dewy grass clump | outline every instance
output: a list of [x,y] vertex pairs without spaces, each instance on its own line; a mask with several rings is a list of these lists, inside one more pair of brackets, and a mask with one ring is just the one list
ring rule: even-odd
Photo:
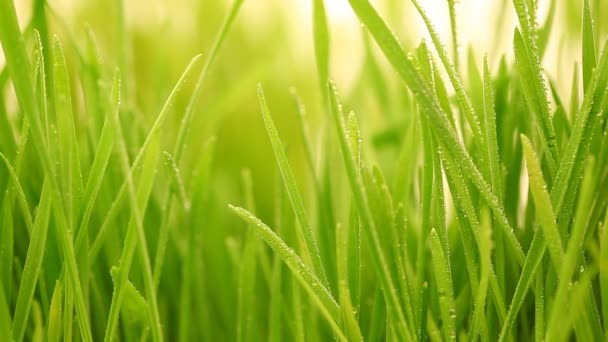
[[[475,54],[487,48],[472,46],[462,54],[458,2],[447,0],[445,18],[451,37],[441,37],[423,1],[411,0],[410,12],[419,17],[431,39],[405,48],[391,30],[388,19],[369,0],[348,0],[352,13],[362,24],[363,61],[350,89],[333,82],[330,1],[310,0],[315,72],[304,62],[294,65],[306,75],[292,84],[293,70],[286,71],[283,22],[277,12],[255,12],[277,31],[239,22],[240,13],[253,9],[236,0],[228,6],[191,4],[209,23],[194,46],[206,52],[186,62],[166,32],[130,33],[125,7],[121,0],[110,5],[115,27],[108,33],[94,25],[72,27],[48,2],[34,0],[31,16],[20,29],[13,0],[0,0],[0,41],[5,61],[0,75],[0,341],[129,341],[134,340],[235,341],[414,341],[475,340],[488,341],[602,341],[608,334],[608,42],[601,18],[606,9],[602,1],[514,0],[500,4],[502,12],[514,11],[515,26],[501,19],[490,30],[498,42],[503,31],[511,30],[508,55],[490,49],[481,61]],[[563,73],[570,62],[550,51],[550,41],[562,40],[561,52],[578,43],[573,75]],[[572,27],[572,15],[565,18],[566,32],[559,31],[560,12],[580,8],[580,27]],[[542,68],[550,60],[561,59],[556,72]],[[400,1],[386,1],[390,8],[400,8]],[[105,50],[113,62],[102,62]],[[224,12],[223,21],[212,20]]]

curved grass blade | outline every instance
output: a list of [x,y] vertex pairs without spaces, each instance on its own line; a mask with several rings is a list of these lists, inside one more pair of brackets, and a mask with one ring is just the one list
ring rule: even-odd
[[314,270],[325,286],[328,286],[327,276],[325,270],[318,245],[313,232],[303,201],[299,192],[284,149],[277,131],[272,120],[268,106],[266,102],[261,84],[258,84],[258,97],[265,126],[273,148],[286,191],[291,203],[302,234],[306,244],[306,248]]
[[563,257],[564,251],[553,208],[552,207],[546,184],[543,179],[541,167],[531,143],[527,137],[522,134],[521,139],[528,172],[529,182],[535,205],[538,220],[542,228],[552,261],[554,265],[561,265]]
[[443,250],[442,244],[436,231],[432,228],[430,235],[431,247],[435,277],[439,299],[440,310],[443,323],[444,337],[446,341],[456,341],[456,310],[451,276],[446,256]]
[[319,278],[307,267],[300,257],[290,248],[265,224],[247,210],[229,205],[229,208],[239,217],[253,226],[258,234],[288,266],[291,270],[293,275],[307,291],[322,314],[335,332],[341,339],[346,340],[344,333],[339,326],[340,318],[340,308],[327,289],[321,282]]
[[19,288],[13,323],[13,337],[16,342],[22,341],[24,337],[36,285],[41,268],[44,255],[47,236],[51,206],[51,202],[49,185],[46,180],[43,187],[35,221],[34,224]]

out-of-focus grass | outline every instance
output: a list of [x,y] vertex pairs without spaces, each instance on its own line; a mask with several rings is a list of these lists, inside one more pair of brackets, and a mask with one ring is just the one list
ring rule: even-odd
[[607,190],[606,87],[608,76],[606,2],[598,0],[560,0],[439,1],[359,0],[221,1],[0,1],[0,153],[0,330],[16,341],[27,340],[278,340],[445,340],[449,339],[488,340],[598,339],[604,337],[607,308],[605,267]]

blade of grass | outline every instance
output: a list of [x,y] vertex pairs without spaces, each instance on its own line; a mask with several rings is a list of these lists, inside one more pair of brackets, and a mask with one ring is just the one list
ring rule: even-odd
[[[255,228],[249,223],[244,243],[243,251],[241,257],[238,284],[237,336],[237,341],[242,342],[254,338],[253,332],[253,328],[255,313],[255,291],[256,265],[258,249]],[[253,187],[250,170],[245,169],[242,173],[243,195],[245,204],[251,213],[255,211],[255,206],[253,194]]]
[[516,64],[524,96],[528,109],[531,113],[538,129],[540,140],[544,150],[550,172],[552,177],[556,174],[558,166],[555,157],[555,152],[551,144],[551,140],[556,138],[554,134],[552,138],[550,132],[547,127],[552,124],[548,117],[548,109],[541,108],[540,102],[546,102],[546,96],[544,100],[540,100],[535,91],[536,84],[537,80],[534,75],[534,71],[532,68],[533,62],[530,61],[527,55],[525,43],[520,32],[516,28],[514,36],[514,47]]
[[[536,37],[536,10],[535,6],[530,7],[525,0],[513,0],[514,5],[519,21],[521,29],[521,44],[525,53],[522,57],[522,62],[527,64],[528,71],[527,75],[520,72],[520,76],[526,76],[529,80],[531,89],[523,94],[530,96],[528,105],[532,112],[538,111],[536,115],[538,128],[542,133],[541,138],[545,140],[547,157],[550,165],[556,171],[559,164],[559,152],[557,146],[555,132],[550,118],[546,87],[542,72]],[[518,34],[516,29],[516,42]]]
[[459,55],[458,28],[457,30],[458,24],[457,22],[456,3],[459,0],[447,0],[450,18],[450,23],[452,42],[453,55],[454,65],[456,70],[460,70]]
[[64,201],[68,220],[68,227],[74,227],[78,224],[75,222],[77,214],[79,210],[78,205],[83,192],[82,185],[82,180],[75,125],[72,107],[68,73],[65,58],[61,44],[57,36],[55,35],[53,45],[53,62],[54,86],[53,91],[57,131],[59,138],[60,175],[63,182]]
[[343,159],[346,169],[351,190],[353,194],[362,223],[364,233],[369,244],[373,264],[375,269],[378,274],[381,286],[386,297],[387,306],[390,313],[395,315],[395,319],[394,323],[397,329],[398,337],[407,340],[412,340],[411,334],[407,326],[405,319],[397,293],[396,287],[387,262],[386,255],[383,253],[381,243],[372,216],[369,205],[366,200],[365,192],[361,178],[357,171],[356,160],[350,148],[341,107],[337,96],[335,87],[330,80],[328,83],[328,89],[332,115],[338,136]]
[[10,308],[6,299],[4,290],[2,286],[0,286],[0,331],[3,331],[10,339],[12,336],[12,326],[10,314]]
[[583,88],[586,93],[593,75],[593,72],[596,66],[596,56],[595,47],[594,28],[592,16],[588,0],[584,0],[582,14],[583,12],[582,24],[583,22],[582,33],[582,57],[583,79]]
[[[599,266],[599,276],[600,292],[602,312],[602,317],[608,317],[608,210],[605,215],[603,225],[601,229],[600,251]],[[605,331],[608,331],[608,320],[604,319],[603,322]]]
[[561,265],[564,253],[562,242],[557,225],[555,215],[551,203],[546,184],[543,178],[540,163],[534,151],[531,143],[527,137],[522,134],[521,138],[528,174],[529,182],[535,205],[537,218],[542,229],[552,261],[554,265]]
[[63,299],[63,287],[61,281],[57,280],[53,293],[51,301],[50,310],[48,318],[47,331],[47,340],[50,342],[57,342],[60,340],[61,326],[62,309]]
[[363,339],[355,313],[355,311],[351,299],[348,277],[347,255],[349,247],[348,246],[348,230],[343,228],[342,225],[338,224],[336,230],[337,252],[336,250],[338,266],[337,264],[339,296],[339,300],[344,328],[349,341],[363,341]]
[[433,265],[437,289],[442,320],[445,340],[454,341],[456,340],[456,332],[455,327],[456,311],[452,283],[452,279],[448,265],[448,262],[443,250],[442,244],[436,231],[432,228],[430,235],[432,256],[433,258]]
[[229,208],[238,216],[246,222],[251,224],[259,235],[287,265],[291,270],[294,276],[312,297],[313,301],[334,331],[341,339],[346,340],[344,333],[339,326],[340,318],[340,308],[327,289],[313,271],[309,269],[299,256],[290,248],[265,224],[247,210],[229,205]]
[[314,235],[303,201],[299,192],[283,146],[275,126],[272,120],[268,106],[266,102],[261,84],[258,84],[258,97],[263,118],[269,138],[271,142],[284,184],[286,191],[291,203],[303,237],[305,241],[308,255],[312,262],[313,269],[325,286],[328,286],[327,277],[317,242]]
[[22,341],[24,337],[35,289],[37,283],[43,260],[47,236],[51,206],[48,181],[43,187],[35,221],[34,224],[19,288],[19,293],[17,299],[13,321],[13,339],[17,342]]
[[450,61],[447,52],[436,31],[429,17],[420,4],[418,0],[411,0],[425,23],[437,51],[456,93],[456,97],[459,105],[467,120],[473,132],[475,137],[481,144],[483,146],[484,139],[482,133],[481,125],[478,117],[474,109],[471,101],[465,90],[457,70]]

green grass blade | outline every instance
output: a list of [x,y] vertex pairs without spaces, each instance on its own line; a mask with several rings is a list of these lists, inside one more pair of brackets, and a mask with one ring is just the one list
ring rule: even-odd
[[450,24],[452,41],[452,45],[454,64],[456,70],[460,70],[459,53],[458,28],[457,30],[458,25],[457,21],[456,4],[458,0],[447,0],[450,18]]
[[582,30],[582,37],[583,41],[582,46],[582,58],[583,80],[583,88],[585,92],[588,90],[589,82],[591,81],[596,64],[595,38],[593,20],[588,0],[583,0],[583,16],[582,21],[583,25]]
[[[599,272],[600,294],[601,299],[602,315],[604,317],[608,317],[608,211],[605,216],[604,221],[601,232],[600,253],[599,266],[600,264]],[[604,331],[608,331],[608,320],[604,319],[603,321],[604,325]]]
[[557,171],[556,153],[552,145],[552,139],[555,139],[555,134],[551,135],[548,125],[552,125],[548,115],[548,109],[543,109],[541,103],[545,103],[547,98],[540,99],[536,92],[536,80],[532,66],[533,64],[528,57],[526,50],[525,43],[520,32],[516,28],[514,38],[514,47],[516,64],[524,96],[527,106],[535,121],[543,148],[552,177],[554,176]]
[[344,229],[342,225],[338,224],[336,230],[336,238],[337,244],[336,246],[338,282],[339,296],[339,300],[342,316],[342,320],[349,341],[363,341],[363,340],[352,302],[348,278],[349,278],[347,261],[348,263],[348,230]]
[[325,105],[328,105],[327,94],[323,91],[325,88],[325,83],[329,76],[329,70],[330,66],[329,62],[330,48],[330,40],[326,9],[325,10],[324,0],[313,0],[313,32],[315,57],[320,85],[321,94]]
[[32,233],[19,288],[19,292],[13,320],[13,339],[18,342],[23,340],[33,299],[34,293],[38,278],[42,265],[47,237],[49,219],[51,207],[51,201],[48,182],[47,181],[43,187],[40,201]]
[[275,126],[272,120],[268,106],[266,102],[261,84],[258,84],[258,96],[262,114],[268,135],[270,139],[284,184],[287,193],[306,244],[306,248],[314,270],[325,286],[328,286],[327,277],[317,242],[314,235],[302,198],[299,192],[283,146]]
[[315,304],[323,315],[334,331],[340,338],[346,340],[344,333],[341,329],[338,324],[340,320],[340,308],[327,289],[313,271],[309,269],[299,256],[290,248],[266,225],[251,213],[244,209],[232,206],[228,206],[234,213],[246,222],[252,225],[258,234],[288,266],[291,270],[294,276],[307,291],[312,298]]
[[552,207],[546,184],[543,178],[540,164],[534,151],[531,143],[525,135],[521,135],[522,144],[528,173],[529,182],[536,210],[538,222],[542,228],[552,261],[554,265],[561,265],[564,252],[560,234],[556,222],[554,211]]
[[430,234],[432,256],[433,258],[433,265],[438,294],[444,333],[444,337],[446,341],[456,341],[456,310],[452,283],[452,279],[448,265],[448,262],[443,250],[442,244],[436,231],[433,229]]
[[351,190],[353,194],[359,213],[362,222],[363,230],[371,251],[372,261],[375,269],[378,274],[381,286],[386,297],[388,311],[395,315],[395,319],[394,323],[398,330],[398,337],[407,340],[412,340],[411,334],[407,326],[406,320],[397,295],[396,285],[390,272],[390,268],[387,262],[387,258],[383,251],[379,236],[372,218],[370,207],[367,201],[361,177],[358,171],[355,157],[350,149],[348,134],[346,131],[341,105],[338,100],[335,87],[331,81],[328,84],[328,89],[332,115],[337,132],[343,159],[346,169]]
[[61,324],[63,297],[63,287],[61,281],[57,280],[53,293],[51,301],[50,310],[48,317],[47,336],[47,340],[50,342],[59,342],[61,334]]
[[436,31],[429,17],[420,4],[418,0],[411,0],[425,23],[437,51],[456,93],[456,97],[459,105],[465,116],[476,138],[483,144],[484,139],[482,133],[480,121],[474,109],[471,101],[465,90],[457,70],[450,61],[447,52]]
[[[238,285],[237,335],[237,341],[241,342],[253,339],[255,335],[252,335],[255,316],[255,285],[258,248],[258,241],[255,234],[255,227],[249,223],[240,262]],[[252,180],[250,170],[243,170],[242,175],[244,202],[252,213],[255,209]]]
[[60,173],[62,182],[69,227],[74,227],[77,223],[75,222],[78,211],[78,202],[81,198],[83,190],[82,187],[82,180],[75,125],[72,107],[68,73],[66,62],[61,44],[56,36],[53,43],[53,62],[54,86],[53,93],[54,97],[57,131],[59,138],[59,146],[58,146],[60,165]]
[[[549,163],[554,165],[555,171],[559,161],[559,152],[557,146],[555,132],[550,117],[546,86],[543,76],[538,49],[536,31],[536,10],[535,6],[531,6],[524,0],[513,0],[514,6],[518,17],[521,30],[521,43],[524,51],[520,51],[521,59],[525,58],[525,62],[529,69],[527,74],[520,72],[520,76],[524,76],[529,79],[531,89],[523,94],[530,97],[529,101],[529,106],[532,111],[538,110],[537,116],[537,124],[542,132],[542,137],[547,146],[547,151]],[[518,34],[516,29],[516,42]],[[530,107],[533,102],[535,107]]]
[[10,308],[6,299],[5,294],[3,287],[0,287],[0,331],[3,331],[9,339],[12,339],[12,326],[10,314]]

